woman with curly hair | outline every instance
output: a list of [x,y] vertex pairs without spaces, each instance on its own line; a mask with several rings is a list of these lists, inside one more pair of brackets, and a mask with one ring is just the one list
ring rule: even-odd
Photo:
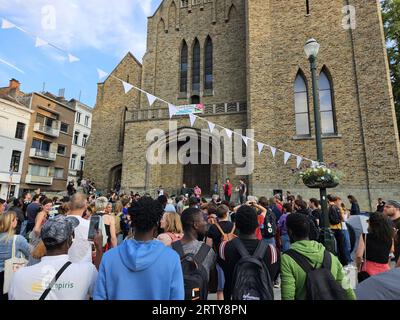
[[362,235],[361,234],[360,241],[356,255],[356,261],[359,268],[364,275],[363,277],[373,276],[380,273],[385,272],[390,270],[389,259],[389,255],[394,249],[393,245],[394,233],[390,223],[385,216],[381,213],[376,212],[371,214],[368,221],[369,225],[368,230],[368,234]]

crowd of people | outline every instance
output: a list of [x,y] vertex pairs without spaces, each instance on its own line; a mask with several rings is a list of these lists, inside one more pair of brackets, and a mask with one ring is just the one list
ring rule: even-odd
[[[355,196],[348,195],[348,208],[339,196],[328,195],[329,204],[327,218],[323,215],[319,201],[315,198],[307,199],[289,192],[284,195],[278,194],[270,198],[247,195],[247,187],[243,179],[236,189],[239,193],[238,202],[231,202],[232,186],[228,178],[223,187],[223,195],[214,194],[210,201],[183,185],[179,196],[170,197],[160,186],[157,198],[138,193],[122,194],[117,191],[101,197],[85,188],[66,197],[49,199],[45,195],[24,193],[20,199],[0,200],[0,299],[5,300],[86,300],[206,300],[210,293],[216,294],[217,300],[274,300],[274,291],[280,288],[282,300],[375,299],[385,297],[400,298],[399,257],[400,201],[379,199],[376,212],[362,213]],[[330,253],[323,244],[328,233],[336,245]],[[393,286],[397,286],[398,295],[393,293]]]

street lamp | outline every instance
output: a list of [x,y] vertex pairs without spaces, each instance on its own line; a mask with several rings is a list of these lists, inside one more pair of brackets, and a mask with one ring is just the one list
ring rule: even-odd
[[[307,41],[304,47],[305,53],[310,63],[312,76],[313,102],[314,109],[315,131],[316,138],[317,158],[318,162],[323,163],[323,151],[321,127],[321,122],[319,102],[319,90],[317,74],[317,56],[320,48],[320,44],[316,40],[312,38]],[[327,203],[327,188],[320,188],[320,199],[322,211],[324,225],[323,226],[324,244],[327,250],[334,253],[336,252],[335,245],[334,237],[330,229],[328,210]]]

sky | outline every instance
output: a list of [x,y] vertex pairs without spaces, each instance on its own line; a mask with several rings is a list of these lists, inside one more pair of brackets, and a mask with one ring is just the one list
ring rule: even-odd
[[[0,26],[3,18],[30,33],[30,36],[16,28],[0,29],[0,87],[6,87],[11,77],[21,81],[21,90],[28,93],[34,91],[42,91],[45,82],[45,90],[56,94],[64,87],[67,100],[73,98],[78,99],[81,91],[81,101],[89,106],[94,107],[96,99],[98,78],[97,67],[109,73],[130,50],[140,62],[146,50],[147,26],[147,17],[152,15],[162,0],[4,0],[0,0]],[[35,48],[36,36],[60,48],[65,52],[56,49],[48,44]],[[70,63],[68,57],[68,52],[81,60]]]

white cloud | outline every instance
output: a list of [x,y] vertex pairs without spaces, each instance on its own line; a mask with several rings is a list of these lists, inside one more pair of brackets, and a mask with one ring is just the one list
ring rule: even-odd
[[75,0],[0,0],[0,15],[19,25],[33,34],[72,52],[84,49],[93,48],[120,58],[130,50],[140,59],[145,52],[146,44],[146,34],[147,16],[151,14],[155,4],[159,4],[161,0],[120,0],[116,1],[102,0],[87,0],[83,1]]

